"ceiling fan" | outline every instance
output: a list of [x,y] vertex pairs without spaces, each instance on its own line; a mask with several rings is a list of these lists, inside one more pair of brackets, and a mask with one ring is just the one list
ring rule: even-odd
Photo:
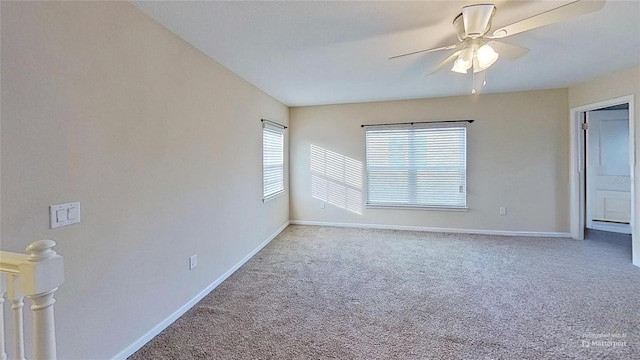
[[[495,4],[479,4],[464,6],[461,13],[453,19],[453,26],[456,32],[459,42],[455,44],[441,47],[416,51],[394,56],[389,59],[424,53],[457,50],[436,66],[428,75],[435,73],[448,64],[454,62],[451,71],[464,74],[472,69],[472,74],[486,70],[497,61],[500,55],[512,60],[526,54],[529,50],[525,48],[497,40],[520,33],[596,11],[603,7],[606,0],[578,0],[530,17],[497,29],[490,33],[493,18],[496,12]],[[474,85],[471,93],[476,93]]]

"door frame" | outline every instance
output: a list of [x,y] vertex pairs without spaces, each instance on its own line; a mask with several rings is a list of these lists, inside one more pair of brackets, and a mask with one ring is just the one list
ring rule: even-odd
[[631,197],[631,220],[633,256],[633,264],[640,267],[640,233],[636,227],[637,222],[635,205],[636,201],[635,190],[635,121],[634,94],[620,97],[572,108],[570,110],[570,158],[571,162],[570,169],[570,231],[572,239],[584,240],[586,203],[585,170],[585,141],[582,124],[585,112],[627,103],[629,107],[629,149]]
[[[613,117],[618,121],[626,116],[627,125],[625,129],[628,142],[630,138],[628,121],[630,122],[628,109],[624,110],[606,110],[600,109],[595,111],[589,111],[585,112],[589,130],[586,133],[585,169],[586,183],[585,201],[586,223],[585,229],[594,229],[612,232],[631,234],[631,224],[604,223],[593,220],[594,201],[590,201],[590,196],[595,196],[595,192],[593,187],[595,184],[590,185],[590,179],[595,181],[596,176],[593,171],[590,171],[591,159],[592,154],[590,149],[592,135],[594,130],[601,131],[593,126],[592,120],[599,117],[601,122],[603,118]],[[613,115],[603,116],[602,113],[608,113]],[[630,192],[629,188],[629,199],[631,202]],[[627,167],[630,165],[627,162]],[[629,180],[631,178],[629,174]]]

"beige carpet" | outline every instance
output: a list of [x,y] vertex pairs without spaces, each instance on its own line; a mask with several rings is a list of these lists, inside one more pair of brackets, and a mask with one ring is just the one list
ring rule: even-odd
[[600,235],[583,242],[566,239],[506,237],[302,226],[290,226],[270,244],[182,317],[133,355],[130,359],[640,359],[640,269],[631,265],[630,237]]

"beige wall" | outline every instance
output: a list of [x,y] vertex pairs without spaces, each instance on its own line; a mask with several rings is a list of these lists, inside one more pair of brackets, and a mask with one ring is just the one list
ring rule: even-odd
[[[591,80],[568,88],[569,107],[572,108],[612,99],[628,95],[635,95],[635,102],[638,103],[638,93],[640,93],[640,64],[632,67],[600,77]],[[639,114],[636,111],[636,120],[640,118]]]
[[[638,143],[640,140],[640,111],[638,107],[640,106],[640,64],[632,67],[568,88],[570,108],[580,107],[629,95],[633,95],[634,109],[635,140],[636,144],[635,153],[636,164],[634,177],[636,179],[634,183],[636,187],[634,203],[636,211],[635,214],[635,224],[640,224],[640,190],[637,179],[640,179],[640,166],[637,165],[640,157],[640,150]],[[633,230],[633,262],[640,267],[640,230],[638,225]]]
[[[567,117],[567,89],[402,101],[290,108],[291,148],[290,156],[291,166],[291,220],[306,221],[468,229],[567,233],[569,229],[568,207],[569,139]],[[347,162],[364,166],[365,153],[363,124],[442,120],[476,119],[468,128],[468,212],[364,209],[366,189],[346,185],[310,170],[310,149],[325,149],[347,158]],[[327,204],[325,209],[321,209],[321,200],[313,196],[313,178],[317,180],[323,178],[330,179],[335,205]],[[500,216],[498,212],[500,206],[507,207],[507,216]],[[346,203],[342,199],[345,189],[352,195]],[[364,168],[356,176],[365,184]]]
[[[2,2],[2,129],[1,150],[2,182],[2,250],[21,251],[32,241],[48,237],[58,242],[57,250],[65,257],[66,283],[58,290],[56,307],[59,359],[106,359],[117,354],[195,296],[273,234],[288,220],[288,194],[263,205],[262,201],[261,117],[288,124],[288,108],[222,67],[125,2]],[[47,206],[72,201],[82,202],[82,223],[50,231]],[[199,266],[192,271],[188,271],[188,256],[198,253]]]

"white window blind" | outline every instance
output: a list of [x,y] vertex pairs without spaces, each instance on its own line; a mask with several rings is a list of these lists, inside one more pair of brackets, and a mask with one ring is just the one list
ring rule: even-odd
[[267,200],[278,195],[284,191],[284,128],[275,126],[263,121],[263,200]]
[[373,127],[366,130],[367,205],[387,207],[409,207],[466,208],[466,127],[421,127],[405,126],[403,127]]

